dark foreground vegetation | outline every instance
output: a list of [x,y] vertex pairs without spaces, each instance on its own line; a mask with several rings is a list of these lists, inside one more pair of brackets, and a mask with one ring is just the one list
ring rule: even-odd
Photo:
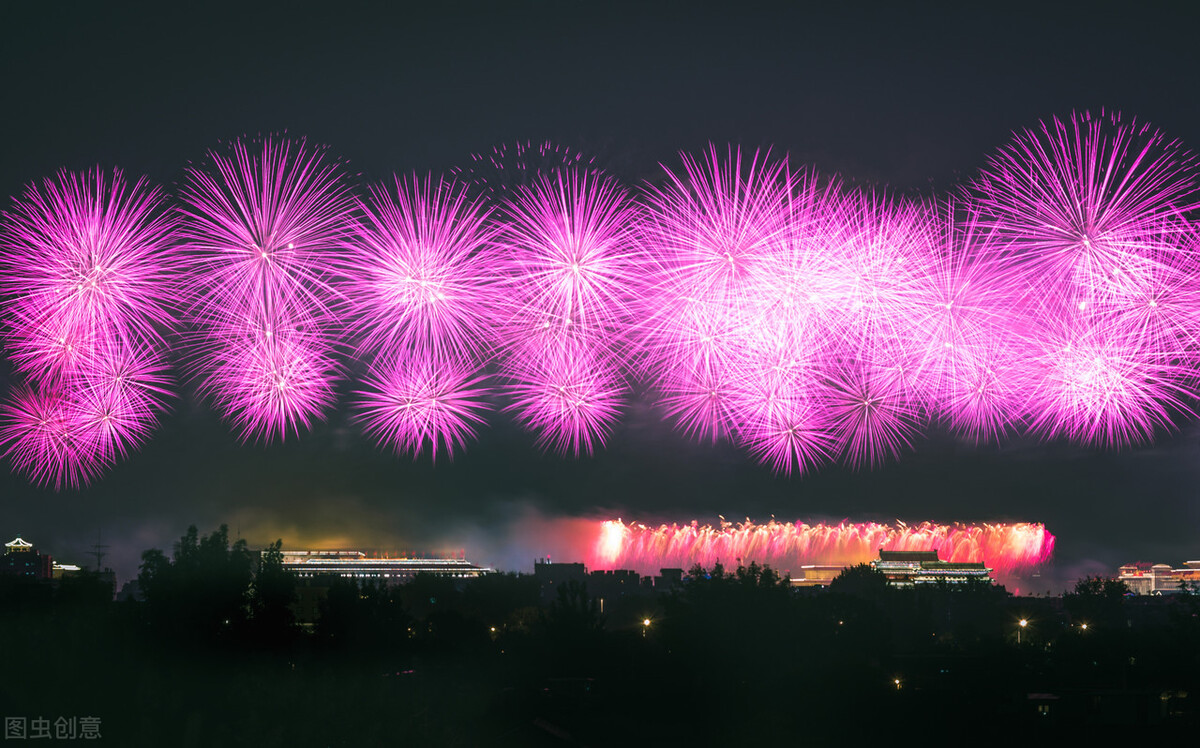
[[506,574],[466,582],[423,576],[397,587],[332,582],[314,625],[301,626],[293,619],[294,580],[281,568],[278,543],[260,557],[220,530],[204,537],[190,531],[170,555],[147,551],[139,580],[145,601],[113,602],[100,579],[84,574],[51,586],[4,581],[0,590],[1,706],[6,717],[96,716],[104,744],[139,746],[564,746],[858,744],[965,727],[977,735],[1094,724],[1196,724],[1200,691],[1200,597],[1187,593],[1168,599],[1128,598],[1119,583],[1089,578],[1063,598],[1016,598],[991,585],[894,590],[866,566],[847,570],[826,590],[795,590],[768,568],[692,569],[682,586],[669,593],[636,595],[601,607],[582,584],[565,584],[544,604],[535,577]]

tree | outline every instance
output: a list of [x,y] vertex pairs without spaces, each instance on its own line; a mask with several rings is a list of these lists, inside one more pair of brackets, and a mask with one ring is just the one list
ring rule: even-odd
[[326,646],[376,656],[401,652],[407,649],[412,621],[401,600],[403,588],[390,586],[380,581],[361,581],[338,577],[333,580],[324,599],[320,602],[320,614],[316,629],[317,636]]
[[282,542],[281,538],[262,551],[254,578],[250,601],[255,631],[261,639],[273,642],[287,639],[293,629],[294,615],[291,607],[296,598],[295,577],[283,567]]
[[885,575],[867,563],[860,564],[846,568],[833,579],[830,584],[830,591],[837,593],[869,600],[877,601],[888,593],[888,582]]
[[1122,625],[1124,598],[1129,592],[1127,585],[1118,579],[1090,576],[1079,579],[1075,584],[1074,593],[1064,594],[1064,605],[1074,621],[1091,625],[1099,624],[1110,627]]
[[153,620],[169,632],[188,632],[209,638],[226,636],[242,629],[249,616],[249,605],[254,559],[243,539],[230,544],[227,525],[222,525],[218,530],[202,538],[194,525],[187,532],[175,545],[173,558],[169,559],[158,548],[144,551],[138,580]]

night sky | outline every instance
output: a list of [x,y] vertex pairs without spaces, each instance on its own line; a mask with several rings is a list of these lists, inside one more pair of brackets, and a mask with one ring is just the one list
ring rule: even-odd
[[[1115,109],[1150,122],[1193,149],[1200,148],[1200,50],[1193,37],[1200,14],[1179,4],[943,5],[912,9],[901,3],[820,10],[806,4],[557,2],[553,3],[338,3],[227,8],[56,2],[0,4],[1,141],[0,188],[5,206],[28,183],[67,169],[118,166],[173,191],[187,165],[224,139],[283,131],[328,145],[365,184],[405,172],[444,172],[501,143],[548,139],[593,155],[627,184],[636,185],[709,143],[766,148],[847,180],[916,196],[944,195],[971,177],[1013,131],[1074,110]],[[309,433],[280,445],[244,445],[187,385],[148,445],[84,490],[53,493],[0,468],[0,536],[23,535],[64,561],[82,562],[100,532],[121,579],[133,577],[142,549],[169,546],[192,523],[207,531],[224,522],[256,546],[282,536],[288,546],[318,543],[387,548],[466,547],[470,558],[528,572],[534,556],[561,547],[541,518],[596,517],[675,521],[729,519],[1039,521],[1058,536],[1055,578],[1069,580],[1135,560],[1172,563],[1200,557],[1200,425],[1187,420],[1149,446],[1116,452],[1020,439],[981,449],[934,432],[898,460],[870,471],[828,464],[811,476],[779,477],[733,448],[692,444],[663,424],[650,397],[640,392],[604,450],[589,459],[542,455],[531,437],[501,415],[453,462],[395,457],[364,437],[343,409]],[[0,391],[11,385],[7,364],[0,364]]]

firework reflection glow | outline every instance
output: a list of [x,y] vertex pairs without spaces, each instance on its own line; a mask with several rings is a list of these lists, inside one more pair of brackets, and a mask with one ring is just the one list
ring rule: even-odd
[[927,521],[911,525],[898,521],[894,524],[841,522],[836,524],[770,521],[761,525],[748,520],[739,524],[723,521],[717,526],[697,523],[652,526],[609,519],[601,522],[587,561],[590,568],[634,570],[644,574],[658,573],[660,568],[689,568],[697,564],[709,568],[719,562],[728,568],[753,562],[768,565],[781,572],[809,564],[859,564],[877,558],[878,550],[938,550],[940,560],[955,562],[982,562],[1000,577],[1028,574],[1050,559],[1056,538],[1039,523],[1016,523],[940,524]]

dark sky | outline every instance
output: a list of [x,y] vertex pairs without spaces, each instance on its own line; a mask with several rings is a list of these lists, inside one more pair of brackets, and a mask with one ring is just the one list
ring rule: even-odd
[[[1181,15],[1182,4],[866,4],[628,3],[334,3],[255,6],[33,2],[0,4],[0,143],[0,194],[8,196],[64,167],[117,166],[171,188],[208,147],[240,135],[286,131],[328,145],[369,183],[399,171],[446,171],[499,143],[545,138],[591,152],[632,185],[710,141],[767,147],[851,180],[920,194],[945,194],[971,176],[1012,131],[1078,109],[1113,108],[1149,121],[1193,148],[1200,148],[1198,12]],[[21,533],[60,558],[79,561],[101,531],[122,578],[133,576],[141,549],[169,546],[192,522],[207,530],[225,521],[255,544],[283,536],[289,545],[333,539],[391,548],[465,545],[487,535],[507,539],[529,558],[554,544],[518,531],[530,517],[621,515],[627,519],[712,520],[715,516],[792,519],[1021,520],[1045,522],[1058,537],[1059,575],[1110,570],[1131,559],[1173,563],[1200,556],[1200,429],[1190,422],[1148,447],[1115,452],[1019,440],[981,449],[935,434],[897,462],[869,472],[829,464],[813,476],[781,478],[730,449],[690,444],[661,424],[650,404],[637,401],[601,455],[577,460],[541,455],[531,438],[500,417],[463,456],[436,466],[383,453],[340,414],[297,441],[269,447],[245,446],[186,389],[158,434],[142,451],[84,491],[40,491],[5,469],[0,474],[0,536]]]

